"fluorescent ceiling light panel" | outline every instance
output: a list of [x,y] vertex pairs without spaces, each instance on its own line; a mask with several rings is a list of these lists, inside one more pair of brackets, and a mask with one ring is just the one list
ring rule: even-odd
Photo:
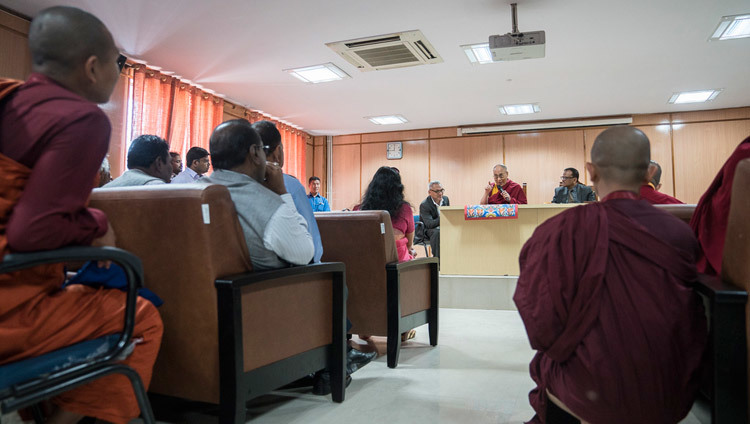
[[461,46],[471,63],[485,64],[489,63],[493,63],[492,56],[489,47],[489,43],[478,43],[480,44],[465,45]]
[[304,82],[311,83],[317,83],[333,81],[349,78],[351,77],[349,75],[332,63],[325,63],[325,64],[293,69],[286,69],[285,71]]
[[511,115],[528,114],[537,113],[541,111],[540,107],[536,104],[517,104],[515,105],[505,105],[499,107],[500,112],[505,115]]
[[372,122],[379,125],[387,125],[400,124],[409,122],[407,119],[400,115],[387,115],[387,116],[365,117]]
[[710,40],[714,41],[750,37],[750,14],[740,15],[726,16],[722,17]]
[[699,103],[713,100],[722,90],[699,90],[697,91],[691,91],[687,92],[675,93],[672,96],[667,103],[674,104]]

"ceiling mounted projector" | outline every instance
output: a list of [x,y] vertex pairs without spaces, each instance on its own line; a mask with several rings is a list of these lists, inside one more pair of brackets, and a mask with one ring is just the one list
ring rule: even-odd
[[517,4],[512,2],[512,32],[504,35],[491,35],[489,38],[489,46],[492,56],[494,62],[526,59],[543,58],[545,55],[545,32],[541,31],[519,32],[517,24]]

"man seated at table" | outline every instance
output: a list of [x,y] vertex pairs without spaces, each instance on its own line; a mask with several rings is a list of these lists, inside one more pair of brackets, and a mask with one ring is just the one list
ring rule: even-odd
[[596,196],[591,188],[583,184],[579,183],[579,173],[577,169],[573,168],[566,168],[561,177],[561,186],[555,189],[552,203],[558,203],[562,204],[573,203],[581,203],[585,202],[596,201]]
[[[0,258],[9,253],[48,250],[74,245],[114,246],[115,234],[102,211],[86,207],[96,175],[108,149],[111,126],[105,114],[95,103],[107,103],[126,59],[119,54],[110,33],[101,21],[89,13],[70,7],[53,7],[41,11],[31,22],[28,36],[33,72],[25,83],[11,91],[9,81],[0,79],[0,93],[5,93],[0,104],[0,215]],[[63,264],[51,264],[0,275],[0,365],[38,356],[71,345],[122,331],[126,292],[77,284],[63,288],[64,277]],[[62,393],[51,399],[56,408],[47,421],[57,423],[77,423],[84,415],[115,423],[127,423],[139,416],[139,407],[128,379],[120,375],[110,375]],[[133,334],[133,352],[122,362],[135,370],[148,388],[161,340],[163,325],[158,312],[151,302],[138,296]]]
[[700,380],[700,367],[707,337],[706,319],[700,298],[687,284],[696,278],[695,261],[699,245],[686,223],[638,198],[638,192],[648,170],[650,151],[648,138],[639,130],[628,126],[617,126],[604,131],[595,139],[587,169],[601,201],[566,210],[540,225],[523,248],[519,257],[520,273],[514,298],[532,346],[537,352],[530,365],[530,373],[537,386],[528,396],[537,414],[531,422],[558,422],[560,415],[592,423],[676,423],[686,416],[692,406]]
[[480,204],[527,204],[527,199],[522,187],[508,178],[508,168],[503,164],[498,164],[493,167],[493,176],[494,182],[490,180],[485,188],[485,192],[480,201]]
[[314,212],[330,211],[330,207],[327,199],[320,194],[321,182],[320,178],[316,176],[311,176],[308,181],[309,189],[308,199]]
[[640,197],[652,204],[684,204],[681,201],[667,194],[659,192],[661,185],[660,181],[662,172],[661,166],[655,161],[651,159],[648,174],[648,180],[640,187]]
[[127,160],[128,171],[125,172],[120,176],[102,187],[107,188],[161,184],[169,183],[172,175],[172,169],[171,159],[169,153],[169,146],[166,141],[159,137],[154,135],[142,135],[133,140],[128,151]]
[[439,206],[449,206],[450,202],[448,197],[444,195],[444,190],[440,182],[436,180],[428,183],[428,196],[420,205],[420,211],[419,213],[420,219],[424,224],[425,237],[429,239],[433,256],[439,257],[440,218]]

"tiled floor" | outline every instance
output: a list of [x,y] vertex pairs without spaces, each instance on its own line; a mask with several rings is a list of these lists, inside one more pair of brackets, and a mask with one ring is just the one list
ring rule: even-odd
[[[416,338],[403,345],[397,369],[387,369],[385,356],[381,356],[353,375],[353,381],[346,391],[346,400],[341,404],[332,403],[330,396],[315,396],[305,389],[274,392],[251,403],[248,409],[249,422],[261,424],[286,423],[387,423],[391,424],[446,423],[520,423],[534,415],[527,401],[527,393],[533,386],[527,370],[532,354],[518,313],[513,311],[452,309],[441,309],[439,343],[437,347],[429,346],[426,326],[418,328]],[[170,422],[189,423],[216,423],[218,419],[208,410],[188,410],[196,405],[172,406]],[[378,339],[371,347],[384,351],[384,339]],[[690,416],[681,424],[698,424],[697,420]]]

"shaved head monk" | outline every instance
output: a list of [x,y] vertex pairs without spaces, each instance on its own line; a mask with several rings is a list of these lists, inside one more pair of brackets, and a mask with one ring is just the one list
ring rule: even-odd
[[662,167],[655,161],[651,159],[647,176],[647,180],[643,183],[639,191],[641,198],[652,204],[682,204],[685,203],[665,193],[660,193],[661,183]]
[[[115,236],[102,211],[85,207],[92,186],[109,144],[110,123],[96,103],[107,102],[119,78],[120,68],[124,61],[105,25],[91,14],[72,7],[54,7],[41,11],[30,24],[29,37],[33,72],[24,84],[0,79],[0,190],[3,200],[0,204],[0,260],[6,253],[54,249],[70,245],[114,246]],[[126,294],[118,290],[106,290],[80,285],[61,288],[64,278],[62,263],[0,275],[0,365],[46,353],[69,345],[121,331]],[[47,421],[53,423],[74,423],[85,415],[116,423],[126,423],[139,416],[139,409],[127,377],[117,375],[105,377],[52,398],[56,408]],[[156,308],[139,296],[133,338],[136,342],[133,353],[123,362],[137,371],[147,387],[162,336],[162,323]]]
[[530,402],[537,414],[530,422],[570,422],[564,419],[592,423],[677,423],[690,411],[699,383],[699,368],[707,336],[706,322],[701,300],[686,284],[696,277],[695,262],[698,244],[690,229],[685,223],[638,198],[638,192],[648,170],[650,152],[649,141],[642,132],[632,127],[618,125],[603,132],[596,139],[591,151],[591,162],[585,165],[602,201],[566,210],[540,225],[520,253],[520,274],[514,300],[525,325],[531,345],[537,352],[530,365],[530,373],[537,386],[530,394]]

